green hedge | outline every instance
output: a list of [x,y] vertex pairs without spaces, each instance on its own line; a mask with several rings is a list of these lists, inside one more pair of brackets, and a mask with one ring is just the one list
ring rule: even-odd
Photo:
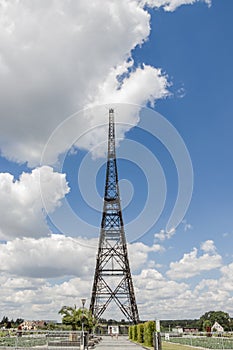
[[132,340],[133,336],[133,333],[132,335],[133,332],[132,333],[133,330],[132,326],[130,326],[128,330],[128,335],[130,340]]
[[138,324],[137,327],[137,340],[139,343],[143,343],[144,341],[144,324]]
[[147,346],[153,346],[153,334],[155,330],[155,322],[153,321],[146,321],[148,322],[144,323],[144,344]]
[[133,341],[137,341],[138,340],[137,333],[137,325],[133,325],[135,326],[132,326],[132,339]]
[[134,325],[129,327],[129,339],[135,341],[139,343],[145,344],[147,346],[153,346],[153,336],[155,329],[155,322],[153,321],[148,321],[142,324]]

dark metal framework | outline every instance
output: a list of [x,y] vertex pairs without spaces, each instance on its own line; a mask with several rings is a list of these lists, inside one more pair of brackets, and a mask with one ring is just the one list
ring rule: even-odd
[[113,300],[126,318],[131,322],[135,324],[139,323],[139,317],[130,268],[127,250],[127,246],[124,229],[119,192],[115,145],[115,135],[114,110],[110,108],[109,113],[108,155],[106,174],[106,179],[103,210],[98,250],[96,263],[96,267],[93,285],[91,302],[90,307],[90,311],[98,320]]

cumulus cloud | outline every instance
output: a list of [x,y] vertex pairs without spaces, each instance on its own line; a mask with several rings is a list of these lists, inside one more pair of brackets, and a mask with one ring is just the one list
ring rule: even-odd
[[[160,232],[154,234],[155,241],[164,241],[168,239],[170,239],[175,235],[176,231],[174,228],[169,231],[165,231],[164,229],[161,229]],[[182,223],[184,227],[184,231],[187,232],[187,231],[192,229],[193,228],[191,224],[188,224],[186,220],[183,220]]]
[[[37,165],[40,161],[42,151],[52,132],[70,115],[87,107],[100,103],[133,103],[144,106],[149,100],[153,105],[155,100],[168,95],[168,78],[160,69],[144,64],[135,68],[131,55],[133,50],[137,45],[141,45],[148,39],[150,32],[150,14],[144,7],[146,2],[129,0],[123,2],[106,0],[78,1],[73,0],[66,4],[61,0],[43,3],[35,1],[10,1],[1,0],[0,5],[0,38],[1,42],[0,67],[0,87],[2,92],[0,98],[0,114],[5,117],[0,120],[0,144],[2,155],[14,161],[28,161],[31,167]],[[153,0],[146,3],[152,7],[163,7],[169,12],[182,4],[194,3],[194,0]],[[77,133],[90,130],[92,126],[92,117],[80,114],[76,124]],[[58,154],[67,151],[62,139],[53,148],[52,160],[56,161]],[[80,144],[88,149],[93,145],[92,134],[89,134],[88,141]],[[123,120],[133,122],[134,126],[138,121],[138,110],[133,119],[130,115]],[[70,139],[69,129],[61,136]],[[122,129],[121,138],[129,126]],[[103,141],[105,137],[98,137],[96,141]]]
[[227,265],[222,267],[221,270],[222,275],[219,281],[221,288],[223,288],[228,291],[233,292],[233,263],[231,263]]
[[[233,313],[232,302],[232,298],[229,292],[225,287],[221,285],[221,281],[217,279],[201,281],[197,286],[192,289],[188,283],[174,281],[165,277],[158,271],[154,269],[144,269],[138,274],[133,276],[135,291],[141,319],[152,319],[156,318],[165,319],[172,318],[177,319],[177,314],[181,318],[199,317],[207,310],[215,309],[217,304],[219,309],[226,310]],[[87,297],[87,306],[90,302],[90,296],[92,284],[92,276],[88,275],[80,277],[74,277],[61,281],[55,280],[52,282],[42,278],[15,277],[13,282],[12,278],[1,275],[0,280],[1,285],[0,296],[0,305],[2,313],[14,318],[19,315],[27,319],[33,319],[37,314],[37,318],[45,319],[48,318],[48,309],[50,318],[54,319],[58,319],[58,310],[64,305],[70,305],[79,304],[79,300],[83,297]],[[115,309],[115,316],[117,312]]]
[[222,257],[213,250],[213,241],[207,241],[202,244],[202,249],[205,253],[202,255],[198,256],[198,249],[194,248],[190,253],[185,253],[179,261],[170,263],[170,270],[167,272],[167,276],[173,279],[179,279],[188,278],[199,274],[204,271],[208,271],[213,269],[220,268],[222,264]]
[[162,252],[165,250],[164,249],[161,245],[157,244],[152,245],[154,246],[149,246],[141,242],[135,242],[137,243],[132,243],[128,245],[129,256],[130,260],[130,264],[132,272],[135,273],[139,271],[144,267],[147,267],[152,265],[152,261],[154,265],[154,261],[149,259],[149,254],[155,252]]
[[[11,239],[15,237],[26,237],[30,236],[34,237],[38,237],[49,234],[49,229],[46,223],[46,216],[43,209],[45,203],[48,213],[54,211],[60,204],[63,197],[70,191],[64,174],[54,172],[52,168],[44,165],[43,167],[34,169],[31,173],[22,173],[19,180],[14,180],[13,174],[5,173],[0,173],[0,205],[1,211],[0,234],[0,239],[3,240]],[[41,194],[41,189],[43,189],[43,201]]]
[[[46,156],[49,162],[55,162],[58,156],[73,145],[90,150],[97,156],[102,155],[101,150],[94,148],[106,140],[106,130],[99,125],[107,121],[107,108],[95,109],[97,104],[131,103],[144,106],[148,101],[153,105],[154,101],[167,96],[169,87],[168,77],[161,69],[142,64],[136,67],[131,56],[133,49],[147,40],[150,33],[150,14],[143,6],[162,7],[167,11],[174,11],[179,5],[197,2],[193,0],[114,1],[104,0],[79,1],[71,0],[68,4],[61,0],[44,2],[21,0],[0,0],[0,38],[1,42],[0,63],[0,115],[0,142],[1,154],[11,160],[28,162],[32,167],[40,163],[41,153],[50,135],[70,114],[87,107],[91,109],[78,114],[74,123],[60,129]],[[51,234],[43,211],[44,205],[49,213],[55,210],[69,190],[65,175],[54,172],[52,168],[44,166],[21,175],[18,181],[10,174],[0,174],[0,205],[1,209],[0,240],[10,240],[0,246],[1,265],[0,284],[0,308],[2,313],[11,317],[57,319],[58,310],[64,305],[74,305],[80,297],[90,297],[95,259],[97,240],[87,240]],[[183,276],[183,270],[178,266],[186,266],[186,277],[190,276],[191,260],[197,272],[199,264],[208,261],[211,266],[220,266],[221,258],[214,250],[213,242],[207,241],[202,244],[203,255],[198,257],[195,250],[170,267],[167,278],[154,268],[155,262],[150,256],[163,250],[159,244],[148,246],[142,243],[129,244],[129,252],[135,287],[141,317],[149,318],[157,315],[173,317],[201,309],[207,300],[223,302],[230,288],[227,278],[233,270],[231,265],[222,270],[222,280],[225,289],[212,295],[208,289],[215,282],[209,282],[192,293],[187,283],[173,281],[177,276],[174,272],[176,267],[179,274]],[[125,124],[117,126],[117,134],[121,138],[127,130],[138,122],[140,107],[118,108],[117,121]],[[172,236],[174,231],[167,233],[161,231],[155,239],[163,240]],[[84,136],[91,128],[95,130]],[[174,312],[171,316],[171,302]]]
[[194,4],[196,2],[200,2],[200,1],[204,2],[209,6],[211,6],[211,0],[141,0],[141,3],[145,5],[146,4],[151,7],[153,7],[158,8],[163,7],[165,11],[171,11],[171,12],[177,9],[179,6],[186,5]]
[[[155,316],[159,318],[165,318],[170,313],[171,315],[171,304],[173,310],[178,299],[185,297],[186,293],[189,293],[189,286],[185,283],[179,283],[168,279],[164,277],[161,273],[154,269],[143,269],[140,274],[134,276],[134,281],[137,299],[141,318],[148,318],[154,319]],[[139,308],[141,304],[143,307]],[[143,290],[143,293],[139,292]]]
[[[232,303],[232,265],[230,268],[226,267],[222,268],[222,276],[216,276],[216,279],[202,279],[196,286],[192,286],[187,282],[187,283],[175,281],[173,279],[166,277],[155,269],[148,269],[142,270],[140,274],[133,276],[137,299],[141,318],[148,319],[160,318],[161,319],[177,319],[179,314],[179,319],[186,318],[190,318],[190,314],[194,318],[198,318],[208,310],[214,310],[218,305],[218,309],[225,310],[231,313],[233,312]],[[229,277],[229,283],[227,283],[227,277]]]
[[167,239],[169,239],[175,234],[176,230],[174,229],[173,229],[168,232],[162,229],[159,233],[155,233],[154,236],[156,241],[163,241]]
[[[54,278],[66,276],[76,276],[80,277],[86,275],[93,276],[95,264],[95,259],[98,240],[96,239],[73,238],[59,234],[53,234],[48,237],[42,237],[38,239],[26,237],[22,239],[18,238],[0,245],[0,255],[2,259],[2,263],[0,267],[0,271],[19,276],[38,278]],[[128,244],[129,257],[131,264],[131,268],[133,272],[139,271],[150,263],[149,256],[150,253],[163,251],[162,247],[158,245],[148,246],[140,242]]]
[[203,250],[205,252],[214,253],[216,252],[216,248],[213,240],[208,240],[204,242],[201,245],[201,250]]
[[[71,0],[68,4],[61,0],[43,3],[36,1],[1,1],[0,22],[0,39],[2,44],[0,59],[0,87],[2,92],[0,98],[0,114],[4,116],[1,120],[0,134],[2,155],[17,161],[28,161],[31,166],[39,163],[42,150],[50,135],[59,124],[71,114],[93,103],[130,102],[140,104],[160,98],[167,95],[167,78],[162,74],[160,69],[144,65],[134,69],[130,60],[132,50],[146,40],[150,32],[150,15],[137,1],[127,0],[123,2],[105,0],[79,1]],[[89,117],[78,120],[77,129],[89,130],[91,126],[91,121]],[[55,153],[67,151],[58,144]],[[102,98],[106,92],[107,99]],[[70,135],[63,134],[64,138]]]
[[[224,282],[223,277],[218,278],[214,279],[204,279],[199,282],[193,291],[193,295],[196,299],[198,308],[202,308],[203,310],[202,314],[207,310],[212,310],[216,309],[216,305],[218,305],[218,309],[222,310],[226,310],[231,313],[233,312],[232,305],[232,296],[230,293],[230,291],[227,286]],[[204,309],[204,304],[206,306]]]
[[155,99],[159,99],[168,95],[167,86],[168,84],[166,76],[162,74],[161,70],[144,64],[144,65],[131,72],[130,77],[119,82],[119,76],[122,76],[128,72],[129,68],[133,66],[133,61],[131,60],[129,64],[111,69],[109,74],[103,83],[99,88],[94,100],[93,104],[121,103],[130,103],[134,104],[145,105],[148,100],[153,104]]
[[[78,304],[80,297],[86,297],[89,306],[95,262],[97,239],[87,240],[79,238],[73,238],[60,235],[53,235],[50,237],[16,239],[0,246],[0,255],[2,259],[0,281],[1,285],[0,298],[0,305],[2,312],[14,318],[19,315],[25,318],[34,318],[35,313],[38,318],[48,318],[47,309],[51,318],[58,319],[58,310],[64,305]],[[162,319],[167,318],[177,318],[177,314],[180,318],[199,317],[208,309],[214,309],[217,303],[218,307],[224,310],[232,310],[232,298],[230,294],[232,290],[232,264],[219,270],[220,278],[200,281],[197,285],[191,288],[188,282],[175,281],[173,276],[166,276],[156,269],[148,266],[151,254],[160,252],[160,246],[148,246],[140,242],[129,245],[128,249],[133,275],[134,286],[141,319],[145,319],[157,317]],[[106,312],[106,317],[111,315]]]
[[2,315],[8,315],[8,317],[13,318],[21,317],[25,319],[48,319],[48,318],[61,321],[58,312],[63,305],[78,305],[81,298],[86,297],[89,304],[89,292],[91,289],[91,281],[84,278],[75,277],[65,281],[55,282],[51,283],[44,279],[37,279],[19,278],[15,276],[14,279],[8,277],[4,275],[1,275],[0,280],[1,284],[0,299],[0,304]]
[[0,253],[2,262],[0,268],[1,272],[6,272],[13,275],[37,278],[53,278],[67,276],[76,276],[93,275],[95,263],[95,251],[96,241],[89,240],[88,242],[84,239],[72,238],[57,234],[53,234],[49,237],[42,237],[38,239],[30,238],[19,239],[19,238],[0,245]]
[[[93,279],[96,255],[97,239],[91,239],[73,238],[54,234],[49,237],[16,239],[0,245],[1,267],[1,271],[0,280],[2,288],[0,293],[2,310],[6,310],[8,315],[15,317],[17,311],[23,317],[31,317],[36,312],[43,318],[49,306],[51,317],[57,319],[57,312],[62,305],[70,305],[77,304],[77,298],[85,296],[89,301]],[[150,261],[149,256],[150,253],[162,251],[159,245],[148,246],[139,242],[128,245],[131,266],[132,272],[140,274],[134,276],[135,282],[138,281],[139,285],[135,285],[136,290],[141,289],[141,282],[152,276],[164,280],[159,272],[154,272],[150,268],[150,274],[145,271],[141,273],[141,268],[146,267]],[[7,309],[7,304],[12,306]],[[107,315],[111,316],[108,309]],[[165,287],[165,280],[163,284]]]

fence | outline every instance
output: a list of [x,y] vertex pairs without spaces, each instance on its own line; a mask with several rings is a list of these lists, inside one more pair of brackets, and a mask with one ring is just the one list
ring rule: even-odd
[[192,334],[184,333],[165,333],[161,334],[162,336],[162,340],[166,342],[170,342],[185,345],[204,348],[209,349],[233,349],[233,334],[232,332],[226,333],[203,333],[199,332],[201,333],[190,333]]
[[[82,344],[82,332],[78,331],[23,331],[7,331],[3,332],[0,338],[0,349],[7,348],[9,349],[9,347],[17,349],[28,349],[34,347],[40,347],[40,349],[55,349],[58,347],[69,348],[70,350],[80,348],[80,342]],[[88,348],[88,335],[85,331],[84,336],[84,342],[85,348]],[[89,340],[91,344],[94,342],[94,336],[90,336]]]

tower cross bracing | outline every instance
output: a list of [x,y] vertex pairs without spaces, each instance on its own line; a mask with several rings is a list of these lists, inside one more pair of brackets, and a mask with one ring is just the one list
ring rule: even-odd
[[114,302],[129,321],[135,324],[139,323],[139,317],[134,290],[127,250],[127,246],[122,215],[118,178],[115,143],[115,133],[114,110],[110,108],[109,113],[108,148],[106,174],[106,178],[103,209],[98,249],[96,262],[96,266],[93,284],[90,308],[93,315],[98,319],[101,317],[112,301]]

